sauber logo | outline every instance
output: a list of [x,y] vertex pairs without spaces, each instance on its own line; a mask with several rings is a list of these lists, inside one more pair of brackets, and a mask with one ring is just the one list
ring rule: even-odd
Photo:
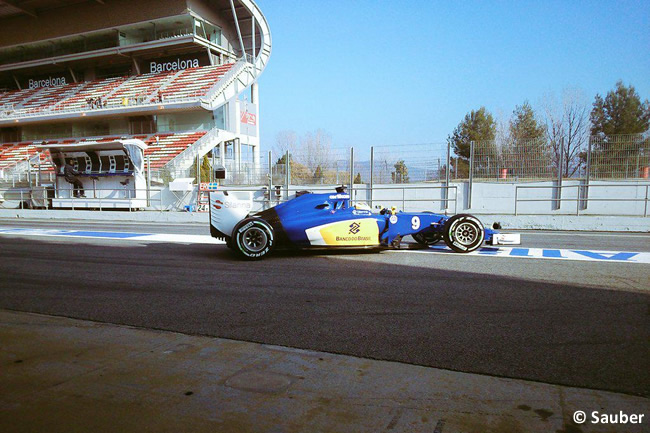
[[349,232],[351,234],[355,234],[359,233],[360,229],[360,224],[356,222],[354,222],[348,227],[350,227]]
[[225,203],[219,200],[215,200],[215,204],[212,206],[216,209],[221,209],[223,205],[223,207],[231,209],[249,209],[251,208],[251,204],[246,202],[232,202],[226,201]]

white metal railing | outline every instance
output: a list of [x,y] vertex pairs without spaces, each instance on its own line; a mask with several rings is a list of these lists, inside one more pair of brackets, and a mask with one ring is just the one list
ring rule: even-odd
[[20,112],[15,112],[11,115],[4,115],[0,112],[0,119],[4,118],[9,119],[17,119],[44,116],[62,114],[88,112],[99,112],[117,109],[123,109],[132,107],[155,108],[161,105],[171,103],[200,102],[200,96],[191,96],[189,97],[165,97],[162,102],[154,101],[139,101],[135,99],[131,101],[127,106],[120,103],[113,103],[103,106],[95,108],[82,107],[70,108],[47,108],[39,110]]
[[[87,106],[71,107],[67,107],[61,108],[55,104],[51,107],[26,109],[4,107],[0,112],[0,119],[18,119],[52,115],[67,114],[86,112],[100,112],[115,109],[121,109],[133,107],[148,108],[155,108],[161,105],[172,103],[199,103],[207,99],[208,101],[221,92],[241,71],[239,70],[248,66],[246,59],[251,55],[245,55],[206,92],[195,93],[188,96],[173,96],[165,95],[162,100],[151,100],[153,95],[159,90],[163,89],[163,86],[153,91],[144,98],[140,99],[130,97],[128,105],[118,102],[113,102],[91,108]],[[110,93],[101,98],[105,101],[110,95]],[[121,86],[117,86],[113,91],[117,90]]]
[[195,150],[208,140],[212,140],[219,137],[220,130],[217,128],[213,128],[195,142],[192,145],[185,149],[164,166],[163,169],[174,170],[179,163],[184,160],[191,156],[193,158],[196,152]]
[[[62,199],[70,202],[70,209],[94,209],[98,210],[122,208],[132,211],[143,207],[133,205],[139,201],[146,201],[146,208],[158,211],[168,210],[168,206],[164,204],[162,189],[132,189],[128,190],[99,188],[87,189],[88,197],[59,197],[59,191],[55,189],[48,189],[54,191],[54,197],[47,196],[47,188],[44,195],[38,196],[34,194],[33,188],[16,188],[8,189],[0,189],[0,209],[7,208],[7,201],[13,206],[15,201],[19,202],[17,206],[11,209],[29,209],[36,207],[48,210],[54,209],[51,205],[51,199]],[[43,206],[33,206],[32,202],[42,202]],[[145,197],[136,197],[138,192],[142,192]],[[114,196],[108,196],[97,193],[106,192]],[[157,200],[151,199],[158,192]],[[122,206],[115,207],[120,204],[120,200],[123,200]],[[158,203],[157,209],[152,203]]]
[[[524,202],[550,202],[556,205],[556,212],[560,210],[561,202],[576,202],[575,215],[580,215],[581,208],[581,204],[584,204],[586,210],[588,202],[644,202],[643,218],[648,216],[648,207],[650,184],[630,184],[626,185],[616,184],[577,184],[575,185],[550,185],[546,186],[534,185],[515,185],[514,208],[514,215],[522,215],[518,208],[518,204]],[[589,189],[602,187],[607,188],[645,188],[645,198],[640,198],[622,197],[619,195],[615,197],[604,197],[590,198],[587,192]],[[564,189],[570,188],[577,188],[577,193],[575,197],[567,198],[562,198],[561,193],[555,198],[519,198],[519,189],[550,189],[561,192]],[[534,215],[539,215],[539,212],[535,212]]]
[[248,59],[249,55],[246,54],[240,58],[231,69],[224,74],[214,86],[209,89],[201,99],[204,103],[208,104],[228,86],[244,69],[248,68],[250,64],[247,59]]

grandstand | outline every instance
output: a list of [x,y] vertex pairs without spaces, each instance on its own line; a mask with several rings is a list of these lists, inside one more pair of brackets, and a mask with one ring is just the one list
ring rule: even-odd
[[187,172],[195,158],[209,153],[217,165],[226,167],[228,172],[245,167],[251,170],[259,169],[259,92],[257,79],[264,69],[271,54],[271,35],[266,19],[253,0],[93,0],[0,0],[0,181],[27,171],[39,171],[54,174],[55,168],[46,152],[37,147],[43,144],[69,144],[130,138],[139,138],[148,146],[144,154],[151,171]]

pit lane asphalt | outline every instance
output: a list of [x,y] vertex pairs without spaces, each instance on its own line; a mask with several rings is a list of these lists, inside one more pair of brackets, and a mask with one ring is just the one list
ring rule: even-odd
[[[26,238],[3,235],[0,239],[0,308],[49,314],[273,344],[480,373],[650,396],[650,266],[638,264],[558,261],[400,252],[331,254],[295,252],[280,253],[258,263],[235,260],[225,246],[172,244],[61,238]],[[627,251],[650,251],[647,234],[561,236],[533,233],[537,238],[531,247],[574,247],[613,250],[623,242]],[[205,234],[205,226],[121,225],[19,222],[16,226],[34,227]]]

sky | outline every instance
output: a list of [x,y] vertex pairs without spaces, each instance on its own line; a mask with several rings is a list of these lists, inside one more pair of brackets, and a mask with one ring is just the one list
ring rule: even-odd
[[507,119],[516,106],[527,100],[537,109],[549,94],[561,95],[564,88],[581,89],[590,105],[596,93],[604,95],[620,80],[635,87],[643,99],[650,99],[650,1],[500,1],[300,0],[256,0],[268,21],[272,35],[272,54],[268,65],[259,80],[261,142],[264,150],[272,149],[279,131],[292,130],[300,136],[318,129],[326,130],[332,137],[332,146],[368,149],[372,146],[423,143],[442,143],[469,111],[484,106],[498,118]]

